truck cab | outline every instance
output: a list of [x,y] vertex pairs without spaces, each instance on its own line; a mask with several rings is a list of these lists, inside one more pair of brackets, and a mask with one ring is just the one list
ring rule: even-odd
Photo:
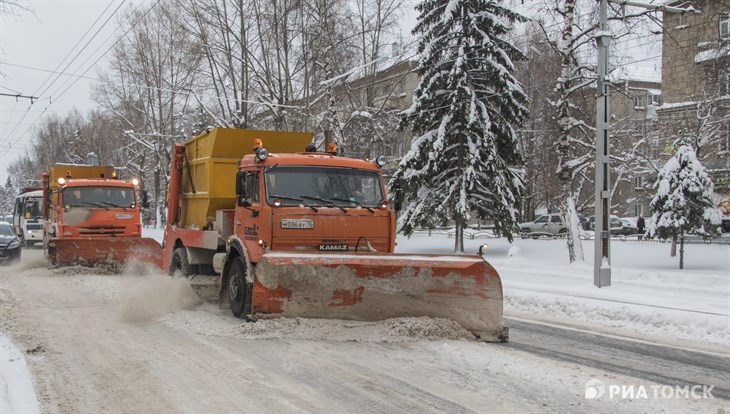
[[389,207],[379,166],[374,162],[338,157],[328,153],[303,153],[292,154],[270,154],[263,159],[258,155],[246,155],[242,159],[237,177],[237,199],[233,233],[242,236],[246,248],[251,255],[250,260],[255,263],[264,251],[323,252],[370,252],[392,253],[395,245],[394,234],[394,213]]

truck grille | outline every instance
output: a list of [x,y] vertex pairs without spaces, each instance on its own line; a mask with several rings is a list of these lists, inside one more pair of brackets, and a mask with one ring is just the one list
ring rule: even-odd
[[120,235],[124,235],[126,227],[124,226],[107,226],[103,227],[82,227],[78,228],[79,235],[92,236],[99,236]]

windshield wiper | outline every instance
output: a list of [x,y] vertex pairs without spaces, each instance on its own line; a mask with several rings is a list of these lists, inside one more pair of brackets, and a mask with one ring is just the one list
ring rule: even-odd
[[101,204],[114,208],[121,208],[126,209],[131,207],[127,207],[108,202],[98,202]]
[[303,199],[299,198],[281,195],[269,195],[269,198],[279,198],[297,201],[302,203],[305,206],[310,208],[316,212],[318,212],[318,209],[313,206],[306,203]]
[[366,209],[372,213],[374,213],[374,209],[371,209],[373,208],[367,206],[363,206],[362,203],[359,202],[355,200],[347,199],[336,198],[332,198],[332,200],[347,202],[355,204],[361,207]]
[[347,212],[347,210],[343,207],[338,205],[331,200],[317,197],[302,195],[300,197],[304,198],[316,200],[321,201],[325,203],[327,203],[327,207],[336,207],[340,209],[345,212]]
[[89,205],[101,208],[106,208],[104,209],[109,210],[109,207],[105,206],[104,204],[93,202],[85,201],[81,201],[83,202],[73,204],[69,204],[69,206],[80,206]]

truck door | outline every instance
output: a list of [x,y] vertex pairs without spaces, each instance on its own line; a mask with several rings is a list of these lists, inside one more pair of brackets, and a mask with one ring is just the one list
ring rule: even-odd
[[[260,180],[260,175],[258,171],[247,171],[242,175],[238,177],[241,181],[242,192],[238,197],[237,205],[235,233],[243,239],[249,254],[259,251],[258,241],[261,239],[260,218],[261,211]],[[257,260],[251,257],[252,261]]]

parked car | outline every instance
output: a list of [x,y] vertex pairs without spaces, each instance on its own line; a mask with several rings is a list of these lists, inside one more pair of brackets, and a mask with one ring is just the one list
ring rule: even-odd
[[2,221],[12,224],[13,222],[13,215],[6,215],[2,217]]
[[13,263],[19,261],[21,257],[21,243],[17,236],[13,227],[11,224],[4,222],[0,222],[0,264],[4,264]]
[[549,214],[540,216],[534,221],[530,222],[526,222],[519,224],[520,232],[524,234],[533,233],[540,233],[557,235],[558,234],[563,234],[567,232],[566,226],[562,218],[559,214]]
[[[624,229],[624,225],[621,220],[616,216],[612,214],[610,221],[610,231],[612,235],[626,234]],[[595,217],[593,216],[588,217],[588,218],[584,229],[592,231],[595,231]]]
[[722,219],[721,226],[721,233],[723,234],[730,233],[730,217],[726,217]]
[[631,235],[638,234],[638,228],[636,223],[638,218],[621,218],[620,220],[622,224],[622,229],[619,234],[626,235]]

